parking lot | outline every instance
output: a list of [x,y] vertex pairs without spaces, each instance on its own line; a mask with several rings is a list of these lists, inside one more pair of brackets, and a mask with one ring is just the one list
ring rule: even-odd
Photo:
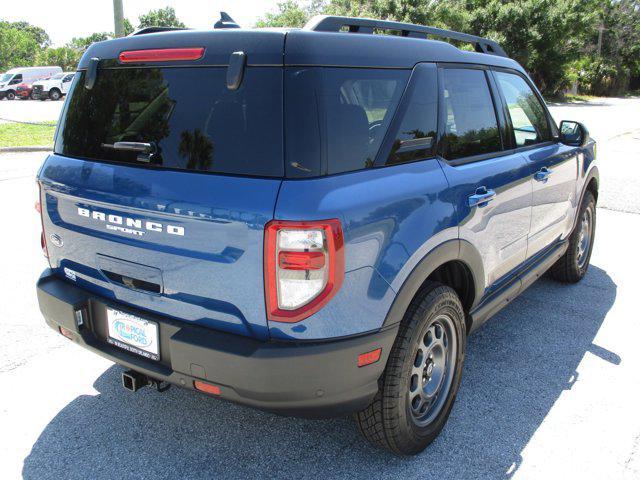
[[[458,399],[444,433],[421,456],[400,458],[365,444],[350,418],[316,421],[285,418],[212,399],[196,393],[175,388],[161,394],[146,388],[134,395],[120,387],[120,368],[78,347],[46,327],[36,304],[34,283],[46,264],[39,247],[40,220],[33,207],[37,195],[34,176],[46,153],[0,154],[0,202],[3,222],[0,249],[4,275],[0,276],[0,307],[4,332],[0,337],[0,479],[121,478],[419,478],[424,479],[493,478],[613,478],[640,479],[640,350],[637,346],[640,330],[637,300],[639,286],[637,248],[640,225],[640,99],[613,99],[551,108],[556,119],[583,120],[597,139],[601,180],[596,241],[590,269],[583,283],[564,287],[544,277],[469,339],[467,360]],[[62,102],[5,102],[0,102],[0,117],[33,120],[55,119]]]

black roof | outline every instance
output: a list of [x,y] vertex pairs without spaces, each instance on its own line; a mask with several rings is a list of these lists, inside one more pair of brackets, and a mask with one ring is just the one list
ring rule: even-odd
[[[448,43],[427,38],[427,32],[408,33],[401,36],[372,34],[336,31],[315,30],[311,28],[297,29],[239,29],[185,30],[148,33],[95,43],[87,51],[80,62],[79,69],[87,68],[91,58],[99,58],[101,67],[116,66],[119,53],[125,50],[189,47],[205,47],[204,57],[192,64],[227,66],[231,52],[244,51],[249,66],[339,66],[393,68],[411,68],[418,62],[448,62],[478,64],[511,68],[523,71],[522,67],[513,60],[501,55],[502,49],[494,42],[478,37],[468,36],[471,43],[475,42],[477,51],[486,48],[500,49],[493,54],[463,51]],[[394,29],[403,30],[399,26],[412,25],[388,22]],[[363,21],[368,19],[349,19]]]

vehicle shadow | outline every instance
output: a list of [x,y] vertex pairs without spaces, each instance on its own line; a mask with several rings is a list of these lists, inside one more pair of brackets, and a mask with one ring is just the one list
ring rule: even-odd
[[114,366],[105,371],[94,383],[99,395],[79,397],[69,404],[47,425],[24,462],[23,475],[25,479],[72,478],[294,478],[507,478],[516,471],[521,461],[521,453],[563,391],[571,388],[577,377],[576,369],[587,351],[616,366],[621,360],[616,354],[594,344],[593,340],[616,297],[616,285],[603,269],[591,266],[587,276],[580,285],[562,286],[544,277],[469,339],[468,354],[461,390],[447,426],[439,438],[420,456],[402,458],[369,446],[360,437],[350,418],[319,421],[285,418],[213,399],[194,392],[173,388],[163,395],[147,388],[135,394],[124,391],[120,384],[120,368]]

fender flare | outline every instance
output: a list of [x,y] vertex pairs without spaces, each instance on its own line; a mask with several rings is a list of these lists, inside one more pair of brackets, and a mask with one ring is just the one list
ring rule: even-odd
[[[580,193],[579,202],[577,205],[577,211],[578,213],[582,203],[588,186],[592,179],[596,179],[596,184],[599,188],[600,180],[598,166],[594,165],[589,169],[582,186],[582,188]],[[575,230],[578,220],[579,216],[577,212],[574,218],[571,233]]]
[[384,322],[382,328],[399,323],[403,318],[411,302],[426,279],[439,267],[449,261],[461,261],[469,270],[473,278],[474,288],[474,296],[472,307],[478,304],[484,292],[484,269],[481,256],[472,244],[465,240],[455,239],[445,242],[431,250],[416,266],[407,277],[398,292],[388,312]]

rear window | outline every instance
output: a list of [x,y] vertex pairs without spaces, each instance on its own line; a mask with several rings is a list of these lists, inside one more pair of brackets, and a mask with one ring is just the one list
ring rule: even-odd
[[285,161],[287,177],[306,177],[347,172],[373,167],[375,158],[388,128],[408,79],[410,72],[405,70],[360,69],[346,68],[310,67],[306,68],[287,68],[285,72],[285,105],[286,157]]
[[[56,138],[55,152],[63,155],[105,161],[179,169],[243,175],[279,177],[283,176],[282,91],[282,69],[274,67],[247,67],[241,88],[232,92],[226,86],[226,67],[175,68],[134,68],[100,69],[93,90],[84,89],[85,71],[78,75]],[[139,153],[114,148],[115,142],[136,142],[152,144],[156,152],[147,164],[138,160]]]

